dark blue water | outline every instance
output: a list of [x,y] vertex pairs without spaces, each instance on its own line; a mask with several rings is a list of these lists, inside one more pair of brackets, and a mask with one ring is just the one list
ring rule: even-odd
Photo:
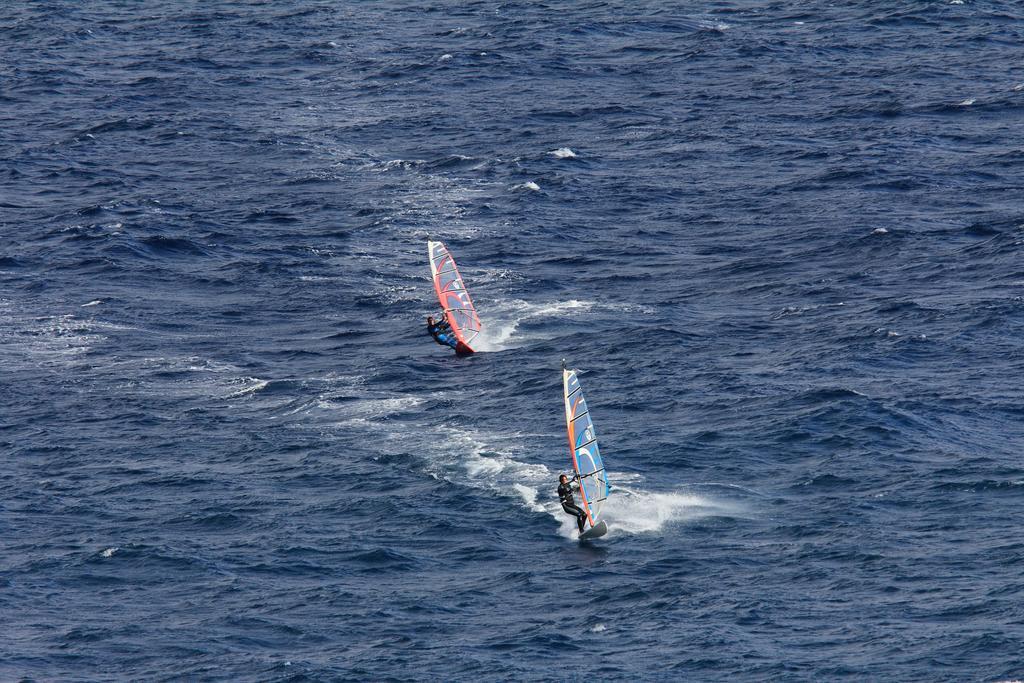
[[[1024,8],[1006,0],[855,2],[728,0],[670,8],[660,2],[163,3],[10,2],[0,9],[0,672],[2,680],[549,680],[998,681],[1024,677],[1024,448],[1024,146]],[[559,360],[579,368],[614,486],[605,539],[580,546],[555,499],[556,474],[567,467]],[[487,328],[486,353],[458,359],[424,335],[423,318],[437,308],[427,273],[426,239],[442,239],[456,256]]]

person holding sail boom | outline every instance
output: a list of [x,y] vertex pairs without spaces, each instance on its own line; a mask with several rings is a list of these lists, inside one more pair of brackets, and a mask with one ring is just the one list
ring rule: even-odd
[[450,325],[447,320],[442,314],[441,318],[436,324],[433,316],[427,316],[427,331],[438,344],[456,349],[458,344],[458,341],[452,330]]
[[571,481],[566,474],[561,474],[559,480],[558,492],[560,501],[565,512],[576,517],[580,535],[584,533],[585,525],[587,518],[587,513],[576,505],[573,494],[573,485],[578,479],[575,475]]

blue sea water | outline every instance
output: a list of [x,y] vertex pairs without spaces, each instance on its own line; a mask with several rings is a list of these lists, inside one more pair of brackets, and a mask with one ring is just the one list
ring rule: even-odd
[[[282,681],[400,680],[1001,681],[1024,677],[1024,390],[1024,115],[1024,7],[1008,0],[613,2],[65,2],[41,1],[0,6],[0,679]],[[560,358],[579,369],[613,484],[605,539],[579,545],[555,498],[556,474],[569,467],[560,390]],[[426,337],[423,318],[437,309],[425,257],[428,237],[451,247],[486,325],[485,352],[459,359]]]

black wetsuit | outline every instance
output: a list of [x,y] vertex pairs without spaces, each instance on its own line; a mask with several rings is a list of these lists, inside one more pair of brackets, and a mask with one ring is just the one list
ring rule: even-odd
[[579,533],[583,534],[587,517],[585,511],[576,506],[573,495],[572,480],[558,486],[558,494],[564,511],[577,517],[577,521],[579,529]]

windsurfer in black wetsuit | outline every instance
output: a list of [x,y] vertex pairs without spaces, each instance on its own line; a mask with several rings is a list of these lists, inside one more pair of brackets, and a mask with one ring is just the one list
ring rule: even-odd
[[451,347],[456,348],[458,341],[451,329],[450,325],[446,319],[442,317],[437,323],[432,316],[427,316],[427,331],[438,344]]
[[574,477],[571,481],[567,475],[561,474],[559,480],[558,492],[563,511],[576,517],[580,535],[584,532],[587,515],[585,511],[576,506],[573,494],[573,483],[578,480]]

